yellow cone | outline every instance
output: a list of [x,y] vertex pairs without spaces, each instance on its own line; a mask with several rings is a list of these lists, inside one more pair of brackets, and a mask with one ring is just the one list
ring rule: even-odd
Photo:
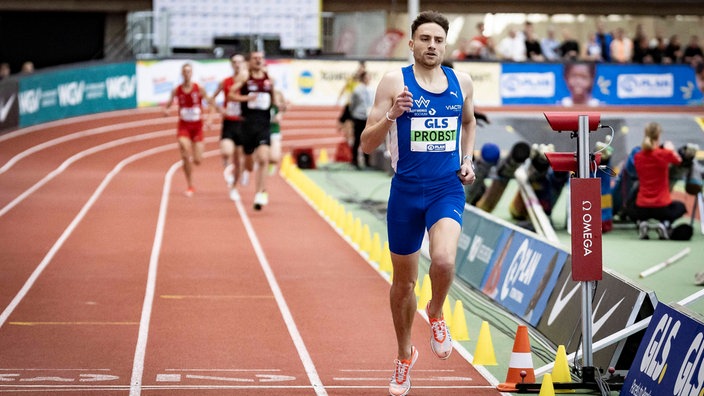
[[379,269],[380,271],[388,273],[392,273],[393,267],[391,261],[389,246],[388,242],[385,242],[381,254]]
[[346,212],[345,214],[345,206],[338,202],[337,205],[337,213],[335,216],[335,224],[344,234],[345,224],[345,218],[347,214]]
[[357,217],[354,221],[353,225],[352,234],[351,238],[353,243],[359,248],[361,246],[362,236],[362,226],[361,219]]
[[453,327],[451,306],[450,304],[449,297],[446,297],[442,308],[443,317],[447,326],[451,332],[452,327]]
[[497,365],[492,339],[491,338],[489,325],[487,321],[483,321],[480,330],[474,355],[473,361],[472,363],[476,365],[493,366]]
[[372,243],[369,257],[370,261],[375,263],[380,264],[381,260],[381,245],[379,233],[375,232],[372,238]]
[[458,299],[455,303],[454,311],[452,315],[452,327],[450,328],[450,332],[453,340],[460,341],[469,341],[470,339],[469,335],[462,301]]
[[329,163],[329,157],[326,149],[325,148],[321,148],[320,151],[317,162],[318,165],[324,165]]
[[423,279],[420,292],[420,297],[418,301],[417,309],[424,312],[427,304],[432,297],[432,292],[430,278],[428,274],[426,274]]
[[351,212],[347,212],[346,214],[344,227],[343,228],[343,233],[351,239],[352,237],[354,225],[354,217],[352,213]]
[[537,396],[555,396],[555,392],[552,380],[551,374],[547,373],[543,377],[539,395]]
[[290,175],[291,166],[293,165],[293,161],[291,153],[286,153],[282,159],[280,169],[280,174],[288,179]]
[[[571,383],[572,379],[570,373],[565,347],[564,345],[559,345],[557,351],[555,360],[551,376],[553,381],[559,383]],[[558,393],[574,393],[576,390],[559,390]]]
[[364,224],[362,230],[362,232],[360,242],[360,250],[365,253],[370,254],[371,252],[372,242],[370,230],[368,224]]

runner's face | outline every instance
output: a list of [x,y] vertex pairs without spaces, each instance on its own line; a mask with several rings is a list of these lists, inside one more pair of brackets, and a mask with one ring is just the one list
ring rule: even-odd
[[186,82],[190,82],[192,75],[192,67],[188,65],[185,65],[182,70],[182,75],[185,83]]
[[237,72],[243,70],[245,60],[243,56],[237,55],[238,56],[234,56],[231,60],[231,64],[234,71]]
[[249,65],[250,69],[255,70],[261,70],[264,66],[265,62],[264,61],[264,54],[260,52],[254,52],[256,53],[252,53],[250,58]]
[[441,26],[435,23],[425,23],[417,28],[413,37],[409,44],[414,56],[416,63],[430,67],[440,65],[444,57],[446,46],[446,36],[445,32]]

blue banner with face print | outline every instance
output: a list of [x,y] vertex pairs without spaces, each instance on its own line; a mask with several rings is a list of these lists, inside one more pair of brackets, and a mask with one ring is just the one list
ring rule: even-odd
[[702,103],[702,87],[697,86],[694,69],[688,65],[633,65],[601,64],[597,67],[595,86],[593,97],[601,102],[612,105],[685,105]]
[[523,63],[510,63],[502,64],[499,86],[502,104],[544,105],[573,106],[633,105],[695,105],[703,103],[702,94],[704,87],[704,81],[697,81],[694,68],[688,65],[653,65],[631,64],[627,65],[583,62],[561,64]]

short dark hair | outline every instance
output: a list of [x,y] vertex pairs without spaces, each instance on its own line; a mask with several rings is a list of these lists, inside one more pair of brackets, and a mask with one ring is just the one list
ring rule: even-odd
[[423,24],[428,23],[435,23],[442,27],[447,35],[449,28],[449,22],[447,18],[443,15],[438,12],[434,11],[422,11],[416,18],[413,22],[411,28],[411,37],[413,37],[417,28]]

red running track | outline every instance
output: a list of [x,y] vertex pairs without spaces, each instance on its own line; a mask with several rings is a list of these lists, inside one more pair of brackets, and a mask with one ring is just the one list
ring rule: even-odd
[[[185,185],[175,142],[175,121],[152,109],[117,112],[64,120],[0,135],[0,376],[0,393],[31,395],[61,394],[70,395],[385,395],[396,349],[388,301],[388,282],[369,264],[279,176],[269,178],[270,205],[260,212],[252,211],[253,186],[243,187],[241,205],[229,201],[217,147],[218,130],[207,132],[207,158],[194,174],[197,192],[191,199],[182,195]],[[457,352],[444,362],[434,357],[428,345],[429,326],[418,314],[413,332],[421,356],[413,371],[413,395],[493,395],[500,394]],[[298,133],[283,133],[288,147],[311,144],[310,138],[332,148],[340,138],[333,128]]]

